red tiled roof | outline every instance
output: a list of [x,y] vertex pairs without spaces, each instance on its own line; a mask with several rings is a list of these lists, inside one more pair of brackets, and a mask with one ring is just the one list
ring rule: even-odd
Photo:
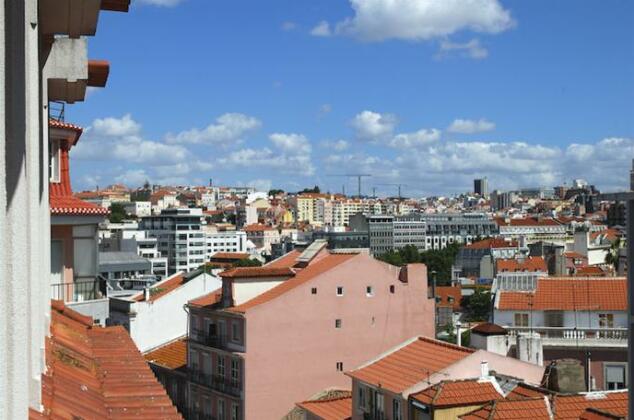
[[507,241],[501,238],[488,238],[483,240],[471,243],[463,248],[468,249],[484,249],[507,248],[515,248],[519,245],[516,241]]
[[625,417],[616,415],[606,412],[592,408],[589,408],[580,415],[580,420],[620,420],[625,419]]
[[543,398],[530,399],[514,401],[512,400],[498,400],[492,403],[488,404],[481,408],[458,417],[464,420],[476,420],[480,419],[493,420],[497,419],[512,420],[550,420],[550,415],[547,401]]
[[306,401],[296,404],[301,408],[309,412],[318,418],[324,420],[347,420],[351,418],[352,414],[352,399],[351,395],[346,397],[342,397],[323,400]]
[[30,419],[68,419],[73,418],[96,419],[182,419],[168,396],[139,352],[126,330],[121,326],[101,328],[92,325],[92,319],[81,315],[65,307],[62,302],[52,302],[51,321],[51,334],[46,343],[46,373],[42,375],[42,396],[43,414],[31,415]]
[[625,277],[603,278],[581,278],[568,277],[564,278],[543,278],[538,280],[536,292],[523,292],[501,291],[498,306],[499,310],[530,310],[532,305],[532,310],[594,310],[623,311],[627,310],[627,283]]
[[292,267],[296,264],[296,260],[301,254],[301,252],[297,250],[293,250],[282,256],[276,259],[265,265],[265,267],[273,268],[288,267]]
[[217,252],[211,256],[211,259],[216,259],[241,260],[249,258],[250,254],[246,253],[232,252]]
[[[461,301],[462,297],[461,292],[461,286],[439,286],[435,288],[437,298],[440,298],[440,302],[437,303],[440,305],[451,306],[454,311],[459,311],[461,308]],[[454,299],[451,303],[449,300],[450,297]]]
[[[244,313],[249,309],[266,302],[270,301],[295,288],[347,261],[361,254],[328,254],[328,255],[302,269],[294,276],[269,290],[248,301],[234,307],[229,308],[230,311]],[[267,267],[260,267],[261,270],[267,269]],[[293,272],[288,268],[280,270],[287,270]]]
[[601,267],[597,266],[582,266],[578,267],[574,275],[578,277],[602,277],[608,275]]
[[548,395],[548,391],[544,389],[539,389],[521,382],[505,396],[507,400],[515,400],[530,399],[534,398],[541,397]]
[[561,224],[554,219],[550,218],[543,218],[539,219],[534,217],[528,217],[524,218],[511,218],[508,222],[503,219],[495,219],[499,226],[561,226]]
[[522,261],[515,259],[498,259],[496,262],[496,267],[498,272],[524,272],[522,271],[535,272],[539,271],[542,272],[548,272],[547,267],[544,258],[540,256],[541,257],[528,257]]
[[483,335],[504,335],[508,332],[504,328],[496,324],[485,322],[478,325],[471,329],[471,332],[476,333]]
[[83,132],[83,128],[77,125],[60,121],[53,119],[49,119],[49,127],[54,128],[67,129],[72,130],[80,134]]
[[191,304],[189,305],[202,306],[200,307],[213,305],[221,301],[222,295],[222,290],[217,290],[212,292],[195,299],[191,300],[187,303]]
[[78,198],[71,196],[55,196],[51,195],[49,200],[50,204],[50,211],[51,215],[80,216],[91,215],[104,216],[109,213],[109,209],[86,202]]
[[554,396],[553,411],[556,419],[579,419],[583,412],[589,408],[594,408],[618,416],[627,417],[628,413],[628,394],[627,390],[614,392],[592,393],[586,395]]
[[[152,302],[169,293],[173,290],[179,287],[184,284],[186,280],[182,273],[178,273],[160,282],[154,284],[150,289],[150,294],[149,301]],[[140,292],[142,293],[137,294],[133,299],[138,302],[145,301],[144,292]]]
[[187,342],[185,338],[181,338],[145,354],[144,357],[146,361],[174,370],[184,368],[187,363]]
[[244,226],[243,230],[248,233],[249,232],[259,232],[275,230],[273,227],[261,224],[252,224]]
[[613,242],[621,236],[621,234],[618,229],[609,228],[607,229],[598,231],[590,234],[590,239],[595,240],[599,237],[603,237],[609,241],[609,242]]
[[424,337],[417,337],[412,341],[367,365],[347,373],[351,377],[364,382],[370,385],[383,387],[394,393],[400,393],[450,365],[472,354],[475,350]]
[[499,399],[503,398],[503,395],[499,393],[491,382],[468,379],[469,380],[449,381],[444,381],[412,395],[412,398],[424,404],[433,406],[437,408],[442,407],[464,406],[482,404]]
[[586,258],[583,254],[573,251],[568,251],[563,253],[566,258],[583,259]]
[[243,278],[266,277],[279,277],[294,276],[295,272],[291,269],[287,267],[278,267],[280,268],[263,266],[264,267],[236,267],[219,273],[219,276],[226,278]]

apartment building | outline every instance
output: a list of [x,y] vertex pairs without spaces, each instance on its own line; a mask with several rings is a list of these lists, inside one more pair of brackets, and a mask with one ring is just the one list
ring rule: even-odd
[[119,243],[119,250],[125,252],[133,252],[143,258],[149,260],[150,264],[150,273],[155,276],[160,280],[168,276],[168,261],[167,257],[163,257],[158,247],[158,238],[154,237],[149,237],[146,231],[132,230],[124,230],[120,232]]
[[503,237],[509,239],[518,239],[521,237],[525,238],[527,244],[543,241],[565,245],[567,238],[567,229],[565,225],[552,218],[542,217],[527,217],[523,218],[497,218],[496,222],[499,228],[499,234]]
[[246,225],[243,230],[246,234],[246,238],[255,246],[256,250],[262,253],[262,254],[271,255],[271,246],[280,242],[280,234],[277,228],[261,224]]
[[252,268],[234,268],[221,274],[223,282],[222,291],[190,302],[190,333],[188,363],[191,379],[189,397],[191,418],[206,417],[241,419],[266,418],[280,418],[292,409],[296,401],[301,401],[327,387],[344,387],[346,382],[343,372],[394,346],[413,334],[434,334],[434,301],[428,298],[427,272],[424,265],[416,264],[401,268],[394,267],[374,259],[366,254],[328,252],[324,240],[313,244],[302,253],[294,251],[262,267]]
[[356,232],[367,232],[369,238],[370,250],[371,254],[378,255],[408,246],[414,246],[420,250],[426,250],[426,224],[422,219],[422,215],[413,213],[412,214],[400,216],[396,215],[367,215],[358,213],[350,218],[350,228]]
[[142,218],[138,228],[147,232],[147,236],[157,238],[159,250],[162,256],[168,259],[168,274],[173,274],[179,271],[193,271],[205,262],[206,254],[206,243],[205,234],[202,229],[202,209],[192,208],[163,209],[160,214]]
[[483,238],[497,235],[499,231],[497,224],[485,214],[481,213],[440,213],[430,214],[424,213],[420,219],[426,223],[426,249],[443,249],[449,244],[456,243],[469,244],[477,238]]
[[149,201],[133,201],[124,204],[124,209],[126,214],[137,217],[144,217],[152,215],[152,203]]
[[494,305],[494,322],[506,329],[509,336],[509,349],[515,345],[515,337],[521,334],[538,334],[534,337],[533,345],[543,356],[544,361],[562,358],[574,358],[579,360],[586,370],[586,386],[588,390],[600,390],[623,389],[628,386],[627,377],[627,347],[628,343],[627,316],[627,286],[625,277],[553,277],[539,279],[534,291],[501,291],[496,294]]
[[248,251],[248,241],[246,232],[242,231],[220,231],[215,233],[205,232],[205,239],[207,248],[206,253],[208,259],[218,252],[224,252],[243,253]]
[[493,290],[503,290],[528,291],[535,290],[538,278],[548,277],[548,270],[546,262],[543,257],[525,257],[506,259],[500,259],[496,260],[496,275]]
[[466,277],[473,276],[480,278],[489,275],[489,278],[493,278],[494,272],[494,264],[497,259],[508,259],[513,258],[522,252],[519,246],[519,242],[512,240],[505,240],[501,238],[486,238],[466,245],[460,248],[456,257],[455,266],[460,272],[461,275]]

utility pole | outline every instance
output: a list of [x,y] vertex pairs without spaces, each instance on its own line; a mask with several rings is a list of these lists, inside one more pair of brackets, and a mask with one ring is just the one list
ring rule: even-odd
[[407,184],[395,183],[387,183],[385,184],[378,184],[376,185],[389,186],[397,186],[398,188],[398,197],[400,201],[402,199],[401,188],[403,187],[407,187]]

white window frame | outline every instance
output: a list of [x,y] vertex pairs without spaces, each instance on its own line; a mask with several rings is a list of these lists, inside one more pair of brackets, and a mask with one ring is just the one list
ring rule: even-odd
[[50,155],[49,160],[50,174],[49,178],[50,182],[54,182],[58,183],[61,182],[61,143],[59,139],[50,139],[50,149],[49,153]]
[[339,297],[344,296],[344,287],[342,286],[337,286],[336,293],[337,296]]
[[373,297],[374,295],[374,289],[372,285],[368,285],[367,287],[366,285],[366,297]]

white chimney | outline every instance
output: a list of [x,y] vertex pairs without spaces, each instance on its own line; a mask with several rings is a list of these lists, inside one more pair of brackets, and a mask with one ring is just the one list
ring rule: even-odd
[[489,377],[489,369],[488,362],[486,361],[481,361],[481,378],[485,378]]
[[144,290],[144,299],[145,301],[149,301],[150,299],[150,289],[149,287],[145,287]]
[[461,339],[461,324],[460,322],[456,322],[456,336],[457,344],[458,346],[462,346]]

